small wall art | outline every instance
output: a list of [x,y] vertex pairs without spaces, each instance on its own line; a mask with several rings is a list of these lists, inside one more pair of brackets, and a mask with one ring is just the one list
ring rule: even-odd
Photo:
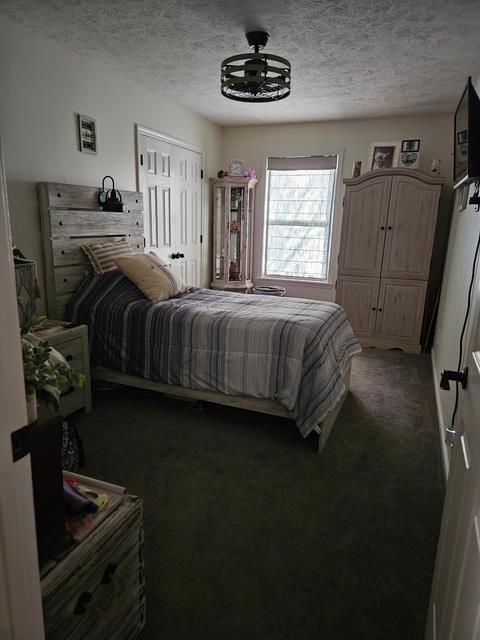
[[97,133],[96,120],[88,116],[80,114],[76,114],[77,122],[79,145],[79,151],[92,154],[97,154]]

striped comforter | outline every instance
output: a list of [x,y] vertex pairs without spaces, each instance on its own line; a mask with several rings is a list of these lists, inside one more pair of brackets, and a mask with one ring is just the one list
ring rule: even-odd
[[351,356],[361,350],[342,308],[335,304],[302,299],[247,295],[194,288],[189,292],[159,303],[148,301],[134,284],[117,270],[101,276],[92,276],[84,282],[69,307],[69,320],[89,325],[92,361],[98,365],[163,383],[233,395],[275,400],[284,405],[304,437],[319,423],[339,399],[345,388],[342,373]]

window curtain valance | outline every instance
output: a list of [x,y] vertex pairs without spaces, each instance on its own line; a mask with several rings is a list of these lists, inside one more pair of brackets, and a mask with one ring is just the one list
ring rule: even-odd
[[283,171],[306,170],[335,170],[337,166],[337,155],[321,155],[319,156],[293,157],[269,157],[267,161],[267,169],[270,170]]

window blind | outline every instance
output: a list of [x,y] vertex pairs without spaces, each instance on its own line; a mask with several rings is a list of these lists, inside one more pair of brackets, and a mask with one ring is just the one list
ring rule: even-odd
[[263,274],[267,276],[326,280],[328,275],[331,225],[337,164],[337,156],[311,156],[307,157],[268,158],[267,167],[266,222],[266,239],[264,247]]

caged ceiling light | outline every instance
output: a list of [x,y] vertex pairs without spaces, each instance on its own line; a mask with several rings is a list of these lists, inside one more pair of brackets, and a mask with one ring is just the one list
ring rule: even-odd
[[282,100],[290,95],[291,65],[289,61],[279,56],[259,52],[267,45],[269,34],[262,31],[253,31],[246,34],[247,42],[254,52],[232,56],[224,60],[221,65],[221,92],[226,98],[243,102],[256,103]]

